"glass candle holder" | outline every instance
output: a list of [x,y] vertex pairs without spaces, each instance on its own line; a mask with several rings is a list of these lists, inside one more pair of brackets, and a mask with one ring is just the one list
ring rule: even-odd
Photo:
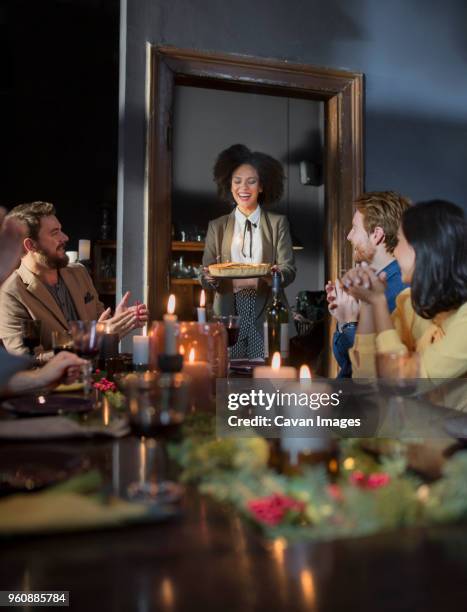
[[213,378],[225,378],[227,375],[228,364],[227,343],[227,333],[222,323],[216,322],[205,323],[191,322],[180,322],[179,345],[179,350],[184,356],[186,362],[189,358],[192,349],[195,353],[196,360],[205,361],[211,365]]
[[227,334],[222,324],[214,323],[181,322],[180,326],[179,349],[184,358],[183,372],[191,378],[190,393],[190,408],[192,412],[213,412],[215,408],[216,379],[227,377]]
[[[124,390],[127,397],[129,422],[132,432],[139,437],[144,468],[139,481],[131,483],[128,488],[129,497],[136,500],[158,504],[173,503],[181,497],[181,486],[168,480],[167,457],[164,441],[179,433],[188,406],[189,380],[183,374],[159,374],[151,372],[129,375]],[[150,450],[155,460],[150,459]]]

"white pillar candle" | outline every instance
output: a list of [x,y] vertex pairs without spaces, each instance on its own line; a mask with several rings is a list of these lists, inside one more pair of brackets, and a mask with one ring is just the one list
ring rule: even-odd
[[258,379],[266,379],[297,380],[297,371],[294,367],[288,366],[281,367],[281,360],[280,353],[276,352],[273,357],[271,366],[259,366],[253,369],[253,378]]
[[78,261],[79,256],[77,251],[66,251],[66,255],[67,255],[69,259],[69,263],[74,263]]
[[199,323],[206,323],[206,310],[205,306],[206,302],[205,290],[203,289],[201,292],[200,301],[200,305],[197,309],[197,318]]
[[170,355],[177,355],[176,337],[176,333],[177,317],[174,313],[175,309],[175,296],[171,294],[168,301],[167,313],[163,317],[164,322],[165,342],[165,354]]
[[197,361],[195,351],[192,347],[190,351],[188,360],[184,361],[183,371],[190,379],[190,400],[192,409],[209,411],[212,399],[211,392],[211,388],[212,370],[210,364],[205,361]]
[[[281,436],[281,447],[283,451],[289,454],[289,461],[292,466],[299,465],[300,455],[308,456],[314,453],[325,453],[329,448],[330,443],[328,432],[324,429],[319,429],[311,435],[305,438]],[[300,367],[299,376],[299,384],[291,383],[287,388],[287,392],[301,393],[306,392],[310,393],[312,389],[316,386],[316,382],[314,381],[309,367],[305,364]],[[294,411],[293,405],[289,416],[298,416]]]
[[79,260],[82,261],[87,261],[91,259],[91,241],[86,239],[80,239],[79,242]]
[[138,364],[149,364],[149,336],[133,336],[133,363]]

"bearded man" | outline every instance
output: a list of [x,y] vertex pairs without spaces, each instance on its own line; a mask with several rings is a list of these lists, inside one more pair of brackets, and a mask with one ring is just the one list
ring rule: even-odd
[[7,215],[7,219],[14,219],[24,226],[23,255],[19,268],[12,273],[0,289],[0,338],[8,352],[23,354],[28,353],[22,338],[22,321],[31,320],[41,320],[41,345],[44,352],[52,348],[52,331],[67,331],[69,322],[73,320],[96,320],[108,322],[109,330],[118,334],[122,337],[137,327],[141,327],[148,321],[146,306],[127,306],[129,296],[127,292],[113,314],[100,302],[97,292],[85,267],[79,263],[70,264],[65,251],[68,237],[63,231],[52,204],[45,202],[34,202],[17,206]]

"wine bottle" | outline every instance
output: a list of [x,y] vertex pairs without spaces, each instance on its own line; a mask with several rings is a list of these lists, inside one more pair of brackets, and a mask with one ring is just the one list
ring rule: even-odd
[[289,355],[289,312],[287,307],[281,297],[281,278],[279,272],[274,272],[272,280],[272,299],[266,313],[266,318],[268,330],[267,339],[268,356],[272,359],[275,352],[280,352],[282,360],[287,359]]

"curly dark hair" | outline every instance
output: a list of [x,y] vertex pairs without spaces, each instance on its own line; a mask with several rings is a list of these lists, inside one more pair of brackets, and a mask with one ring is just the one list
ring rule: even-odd
[[233,198],[231,192],[231,182],[233,173],[240,165],[247,164],[253,166],[257,171],[262,190],[258,198],[260,204],[268,205],[277,202],[281,199],[283,192],[284,174],[282,166],[280,162],[269,155],[259,152],[252,152],[247,146],[240,144],[236,144],[226,149],[220,153],[216,161],[213,171],[214,179],[218,188],[218,194],[221,199],[233,204]]
[[408,242],[415,250],[415,268],[411,284],[411,298],[414,309],[422,318],[431,319],[437,314],[459,308],[467,301],[467,224],[463,210],[458,206],[450,202],[441,200],[433,200],[416,204],[405,211],[402,218],[402,230]]

